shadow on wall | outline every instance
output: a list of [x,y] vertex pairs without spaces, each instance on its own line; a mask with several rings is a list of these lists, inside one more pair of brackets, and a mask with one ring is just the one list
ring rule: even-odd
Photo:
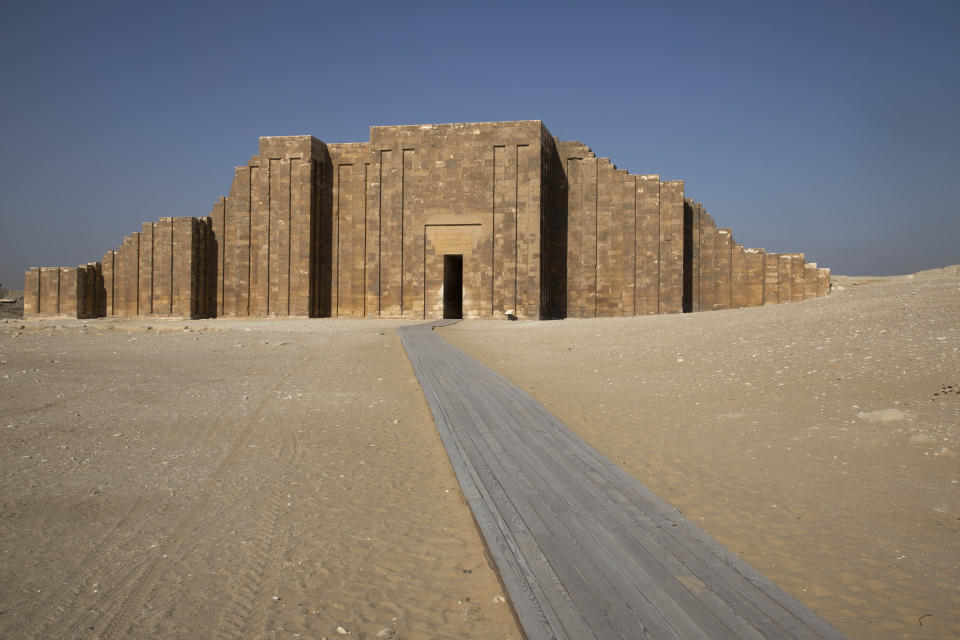
[[541,184],[545,214],[541,216],[541,319],[564,319],[567,314],[567,264],[568,242],[568,181],[556,146],[552,143],[543,145],[543,164],[545,168],[546,178]]
[[683,313],[689,313],[694,311],[694,236],[693,209],[690,202],[684,202],[683,232],[683,257],[682,261],[683,277],[682,309]]
[[311,245],[314,257],[310,278],[315,309],[311,309],[311,317],[329,317],[333,314],[332,295],[332,287],[335,265],[333,261],[333,173],[331,157],[325,147],[322,154],[318,157],[314,169],[316,173],[313,180],[316,187],[316,213],[313,217]]

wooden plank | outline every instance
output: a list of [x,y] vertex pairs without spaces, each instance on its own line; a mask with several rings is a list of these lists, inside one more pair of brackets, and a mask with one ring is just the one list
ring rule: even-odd
[[[576,490],[582,483],[579,478],[574,477],[571,482],[568,478],[567,483],[572,490]],[[508,414],[513,413],[524,413],[524,408],[509,407]],[[482,384],[473,385],[473,388],[482,389],[490,383],[486,382]],[[645,584],[644,588],[648,591],[656,587],[655,585]],[[493,420],[493,422],[497,424],[504,424],[502,417]],[[565,468],[569,465],[563,461],[558,462],[560,468]],[[444,371],[444,379],[450,379],[451,375],[449,371]],[[529,402],[536,403],[533,400],[521,392],[518,392],[527,398]],[[735,637],[748,637],[742,631]],[[500,406],[504,405],[502,397],[496,404]],[[586,449],[590,449],[583,443],[577,439],[581,446]],[[584,504],[597,504],[592,501],[584,501]],[[556,484],[560,481],[554,480],[548,480],[552,484]],[[552,418],[549,414],[542,411],[541,409],[540,413]],[[503,384],[509,386],[509,382],[502,381]],[[671,511],[665,504],[663,509]],[[529,431],[529,427],[523,429],[523,432]],[[520,449],[511,449],[511,451],[520,451]],[[527,416],[537,415],[528,413]],[[734,626],[736,626],[736,620],[734,620]],[[487,371],[492,374],[493,373],[488,370]],[[605,513],[603,517],[606,517]]]
[[[518,541],[511,535],[502,514],[491,507],[493,503],[488,490],[483,486],[473,465],[465,454],[455,433],[450,427],[451,421],[447,414],[453,410],[449,399],[442,403],[435,379],[427,379],[422,386],[453,468],[463,491],[507,589],[510,601],[529,638],[568,638],[559,619],[547,600],[540,583],[535,579],[529,563],[519,547]],[[410,332],[401,336],[415,370],[428,370],[433,363],[428,360],[432,351],[421,333]]]
[[[716,633],[705,635],[703,629],[716,629],[718,624],[726,627],[727,632],[737,631],[736,637],[759,637],[737,617],[723,620],[729,609],[698,606],[693,595],[681,580],[697,579],[679,563],[669,566],[663,561],[673,557],[655,544],[652,551],[637,543],[632,526],[617,526],[625,514],[622,510],[605,508],[609,502],[602,494],[590,490],[592,485],[575,476],[579,472],[568,465],[569,459],[557,454],[560,450],[547,446],[536,447],[537,437],[530,437],[530,429],[501,429],[508,450],[490,441],[491,449],[509,458],[511,452],[524,456],[532,468],[538,468],[544,488],[562,487],[567,496],[557,492],[557,498],[565,503],[572,516],[559,521],[559,527],[569,528],[583,545],[590,541],[604,560],[603,566],[617,577],[629,581],[624,585],[619,579],[615,585],[617,596],[635,590],[639,596],[669,615],[669,619],[687,626],[676,629],[678,638],[716,637]],[[523,469],[513,468],[510,472],[521,477],[526,475]],[[505,415],[497,419],[504,425],[509,418]],[[657,637],[665,637],[662,631],[653,634]],[[690,627],[685,618],[694,625]]]
[[[496,435],[488,428],[484,444],[490,455],[504,462],[504,473],[507,477],[527,480],[525,492],[535,497],[530,504],[543,521],[552,520],[553,534],[562,536],[568,544],[561,556],[576,563],[576,571],[590,573],[593,590],[602,587],[608,592],[604,599],[621,612],[612,620],[633,620],[631,628],[621,630],[629,637],[636,637],[636,629],[646,628],[643,621],[634,617],[627,603],[622,602],[624,594],[633,594],[634,602],[652,600],[645,614],[647,620],[663,617],[656,608],[675,609],[675,605],[651,579],[638,580],[646,574],[644,568],[623,553],[620,545],[614,544],[605,528],[595,526],[596,518],[583,518],[577,515],[588,511],[589,500],[575,500],[571,492],[557,492],[552,488],[565,485],[569,479],[560,477],[563,467],[537,459],[536,451],[520,439],[510,437],[511,433],[519,433],[523,425],[514,421],[515,407],[496,402],[494,397],[482,405],[494,411],[483,420],[475,420],[473,424],[482,429],[490,425],[511,425],[506,429],[499,429]],[[709,637],[701,630],[716,625],[716,618],[703,619],[694,626],[688,624],[682,611],[674,611],[669,621],[665,618],[659,628],[646,629],[656,637]],[[594,550],[591,557],[581,551],[585,542],[592,543]],[[509,445],[509,450],[504,450],[497,439],[499,434]],[[523,458],[521,466],[507,462],[516,458]],[[482,395],[487,388],[485,384],[475,387]],[[599,559],[597,567],[605,573],[597,574],[592,565]],[[527,478],[535,469],[540,478]],[[554,513],[545,511],[547,505],[553,505]],[[445,371],[445,380],[451,380],[451,374]],[[572,514],[560,519],[559,513]],[[668,579],[677,582],[672,574]]]
[[455,321],[444,321],[401,329],[399,333],[428,402],[455,473],[504,582],[510,601],[528,638],[540,638],[844,638],[842,634],[731,553],[618,467],[587,445],[530,396],[445,341],[431,329]]
[[[827,624],[803,605],[783,592],[770,581],[751,568],[700,529],[677,514],[674,509],[662,501],[616,465],[612,464],[576,436],[547,411],[546,416],[558,427],[554,433],[562,434],[586,455],[596,459],[593,469],[605,476],[594,484],[604,489],[622,508],[639,517],[630,523],[641,535],[656,537],[686,563],[695,560],[701,563],[696,570],[697,575],[712,591],[724,592],[725,602],[734,602],[750,610],[748,617],[752,624],[762,629],[766,615],[759,605],[769,599],[768,606],[778,609],[782,607],[790,611],[793,617],[785,619],[792,627],[795,618],[815,627]],[[781,631],[779,626],[773,626],[764,633],[769,637],[808,637],[798,628],[792,634]],[[540,406],[534,399],[504,380],[506,387],[533,405]],[[570,457],[565,460],[565,464],[577,464],[578,458]],[[575,489],[580,483],[571,483],[571,489]],[[815,633],[812,637],[821,637]]]

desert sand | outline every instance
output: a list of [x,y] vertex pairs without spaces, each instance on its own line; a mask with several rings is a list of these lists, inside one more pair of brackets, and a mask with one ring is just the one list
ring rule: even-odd
[[[0,638],[378,638],[521,638],[394,329],[403,322],[374,320],[178,321],[0,321]],[[441,330],[447,338],[533,394],[580,435],[777,583],[855,639],[960,637],[960,267],[893,278],[835,278],[830,297],[782,306],[673,316],[545,322],[468,321]]]
[[171,321],[76,321],[0,323],[0,638],[516,638],[521,637],[453,474],[419,387],[394,329],[400,322],[353,320],[179,323]]
[[466,322],[439,330],[446,338],[532,394],[579,435],[788,592],[854,639],[960,638],[960,266],[905,276],[882,278],[834,278],[834,292],[825,298],[786,305],[675,316],[542,322]]

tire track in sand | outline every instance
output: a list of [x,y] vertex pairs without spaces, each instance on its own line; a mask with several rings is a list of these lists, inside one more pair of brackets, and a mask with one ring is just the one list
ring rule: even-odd
[[[285,496],[285,487],[282,481],[285,477],[284,469],[288,468],[300,458],[302,447],[295,429],[284,421],[280,430],[283,440],[275,467],[267,480],[271,494],[270,499],[251,529],[253,540],[247,552],[233,573],[234,578],[226,589],[230,599],[222,611],[216,630],[212,637],[216,640],[228,640],[244,637],[259,637],[267,630],[270,608],[274,603],[270,593],[265,593],[265,574],[268,567],[276,565],[283,546],[274,542],[279,538],[285,538],[287,526],[280,518]],[[273,591],[276,581],[271,581],[269,587]],[[262,633],[252,633],[253,629]]]
[[[99,612],[94,609],[87,609],[64,628],[64,617],[79,608],[85,595],[89,596],[95,585],[100,584],[95,601],[90,606],[116,601],[135,581],[143,566],[152,560],[150,555],[140,553],[123,571],[119,579],[109,577],[117,572],[117,566],[123,563],[122,557],[125,551],[119,543],[118,538],[137,521],[145,519],[146,498],[138,493],[132,504],[96,540],[78,565],[84,568],[80,577],[70,581],[60,593],[51,600],[57,605],[45,608],[47,615],[37,622],[27,620],[24,624],[30,631],[25,633],[26,637],[50,638],[54,637],[73,638],[83,637],[93,626]],[[231,409],[197,429],[185,446],[183,451],[191,451],[214,438],[225,424],[235,424],[245,407],[242,403],[231,405]],[[160,510],[165,513],[169,511],[175,499],[171,494]],[[104,586],[109,578],[112,584]],[[150,511],[155,511],[155,507],[150,507]]]
[[[182,516],[171,534],[130,587],[126,595],[113,614],[101,625],[93,624],[94,637],[103,640],[123,637],[130,626],[133,616],[141,607],[163,574],[186,554],[189,540],[197,536],[195,530],[219,524],[218,520],[209,517],[204,519],[214,489],[233,468],[246,446],[257,420],[273,398],[265,393],[252,412],[242,419],[243,429],[236,436],[227,454],[221,459],[214,473],[209,476],[202,488],[198,490],[199,496],[186,513]],[[286,373],[267,384],[280,385],[290,374]],[[108,616],[101,616],[99,620],[103,620]],[[98,625],[102,630],[96,632]]]

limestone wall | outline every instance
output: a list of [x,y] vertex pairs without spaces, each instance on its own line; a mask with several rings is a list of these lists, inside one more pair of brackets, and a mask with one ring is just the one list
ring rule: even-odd
[[588,317],[596,314],[597,303],[597,180],[598,168],[597,159],[588,148],[578,143],[561,143],[560,152],[566,175],[568,198],[567,293],[567,315],[574,317]]
[[686,196],[684,181],[627,173],[579,142],[555,140],[540,121],[371,127],[369,142],[326,144],[310,136],[260,137],[258,153],[245,165],[235,168],[229,193],[216,201],[208,218],[168,217],[145,223],[99,261],[76,269],[32,269],[25,274],[27,315],[124,316],[321,316],[433,318],[443,314],[444,255],[463,257],[462,299],[464,317],[606,317],[717,310],[805,300],[829,293],[829,273],[797,254],[768,253],[736,244],[730,229],[720,229],[702,204]]
[[817,297],[818,276],[816,263],[804,263],[804,299],[812,299]]
[[715,297],[715,281],[716,277],[715,270],[717,231],[716,224],[708,213],[704,210],[701,215],[700,236],[700,253],[701,257],[700,276],[700,311],[707,311],[713,310]]
[[437,317],[444,253],[464,252],[463,310],[465,317],[514,315],[539,318],[541,299],[541,224],[543,216],[544,130],[540,121],[386,127],[372,127],[370,144],[329,144],[332,172],[332,231],[330,287],[332,316]]
[[327,179],[329,160],[325,145],[311,136],[260,137],[260,150],[247,165],[236,168],[229,195],[216,202],[210,216],[209,247],[211,255],[203,257],[207,264],[201,272],[208,275],[208,281],[199,283],[202,295],[212,302],[215,314],[227,316],[305,316],[318,314],[320,302],[313,282],[320,267],[318,259],[320,194]]
[[100,275],[99,265],[95,263],[76,267],[55,267],[31,268],[25,272],[24,317],[44,316],[49,317],[64,316],[78,318],[88,318],[95,317],[98,303],[98,279]]
[[719,310],[733,308],[732,297],[732,260],[734,244],[730,229],[718,229],[715,248],[714,279],[714,309]]
[[636,268],[637,290],[636,315],[659,314],[660,266],[660,177],[656,175],[642,175],[636,177],[637,227],[637,261]]
[[[734,242],[731,229],[720,229],[701,203],[685,197],[684,181],[661,181],[658,175],[634,176],[616,168],[607,158],[596,158],[590,148],[576,141],[555,141],[564,172],[568,202],[566,316],[571,317],[605,317],[703,311],[757,306],[806,299],[803,254],[791,254],[781,267],[781,254],[769,254],[763,249],[749,249]],[[821,278],[816,288],[806,283],[806,291],[816,291],[814,298],[829,292],[829,278]],[[634,185],[632,204],[629,197],[629,183]],[[787,269],[783,279],[780,270]]]
[[826,268],[817,268],[817,297],[821,297],[827,295],[830,289],[830,269]]

